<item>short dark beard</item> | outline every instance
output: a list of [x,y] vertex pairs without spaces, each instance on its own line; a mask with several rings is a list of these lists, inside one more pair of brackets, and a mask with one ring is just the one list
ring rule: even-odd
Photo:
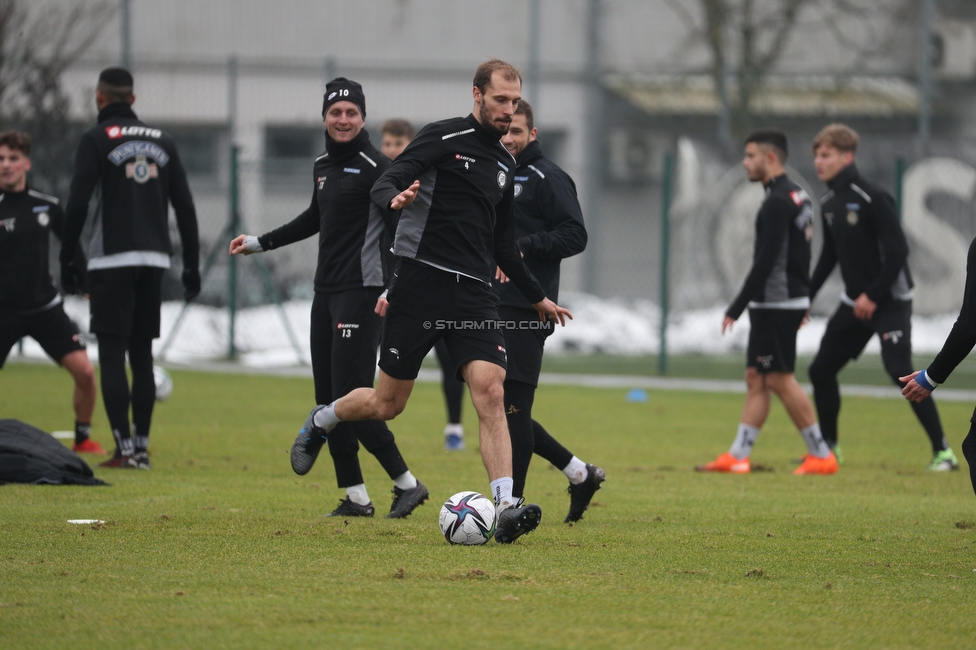
[[485,129],[491,134],[499,139],[508,133],[508,125],[505,126],[503,130],[499,130],[491,121],[490,113],[487,108],[486,103],[483,98],[480,104],[479,111],[480,122]]

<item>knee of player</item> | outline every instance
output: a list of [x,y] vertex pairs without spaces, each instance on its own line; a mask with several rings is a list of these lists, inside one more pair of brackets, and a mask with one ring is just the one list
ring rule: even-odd
[[379,419],[386,421],[393,419],[403,412],[406,405],[406,401],[397,399],[388,399],[379,401],[376,405],[376,413]]

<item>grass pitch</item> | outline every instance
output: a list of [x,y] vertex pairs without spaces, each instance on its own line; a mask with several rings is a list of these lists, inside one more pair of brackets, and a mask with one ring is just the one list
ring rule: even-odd
[[[112,487],[0,486],[0,648],[83,647],[366,647],[563,648],[576,647],[967,647],[976,635],[976,502],[966,472],[928,473],[929,446],[905,402],[846,398],[840,428],[846,463],[834,477],[793,477],[791,461],[804,447],[777,403],[752,456],[768,470],[746,476],[698,475],[691,468],[727,449],[738,421],[743,396],[652,391],[647,403],[627,403],[624,391],[545,386],[539,391],[534,415],[579,456],[606,468],[608,479],[583,521],[572,527],[561,524],[568,506],[565,478],[537,459],[530,472],[527,494],[544,508],[543,525],[513,546],[453,547],[444,542],[436,525],[443,499],[462,489],[487,490],[470,404],[464,405],[468,451],[448,454],[442,447],[443,406],[437,385],[421,384],[393,429],[411,469],[431,490],[432,499],[407,520],[322,518],[341,497],[327,453],[307,477],[296,477],[289,468],[288,449],[311,404],[311,380],[174,372],[174,395],[157,409],[152,433],[152,471],[96,470]],[[69,375],[54,367],[11,363],[0,374],[0,416],[20,418],[47,430],[70,428]],[[369,492],[380,516],[388,510],[390,482],[370,455],[361,454]],[[958,454],[973,405],[944,403],[939,406],[950,442]],[[107,447],[111,437],[99,403],[94,436]],[[66,519],[105,519],[105,525],[71,526]]]

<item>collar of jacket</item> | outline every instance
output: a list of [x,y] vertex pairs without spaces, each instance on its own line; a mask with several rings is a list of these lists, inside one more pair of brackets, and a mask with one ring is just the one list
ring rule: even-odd
[[333,140],[326,131],[326,150],[329,155],[329,160],[333,162],[342,163],[353,158],[369,144],[369,135],[364,127],[357,136],[348,142],[342,143]]
[[136,115],[129,104],[123,103],[114,103],[106,106],[98,113],[97,122],[100,123],[113,118],[121,118],[138,119]]
[[473,113],[471,113],[464,119],[475,129],[475,133],[490,144],[500,143],[501,136],[497,136],[489,132],[475,117]]
[[785,172],[771,179],[766,183],[764,183],[764,188],[768,189],[776,185],[786,178],[786,174]]
[[543,158],[543,154],[540,142],[536,140],[529,143],[517,156],[517,165],[519,168],[530,165],[539,159]]
[[842,169],[834,178],[827,182],[828,187],[835,192],[845,189],[853,182],[859,178],[859,174],[855,164],[854,163]]

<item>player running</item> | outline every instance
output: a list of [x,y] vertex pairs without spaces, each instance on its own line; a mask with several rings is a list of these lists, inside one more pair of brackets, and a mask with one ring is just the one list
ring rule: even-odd
[[403,258],[389,293],[389,308],[383,328],[378,387],[358,389],[328,405],[316,406],[307,418],[305,428],[293,445],[293,456],[313,462],[328,433],[341,421],[391,420],[404,410],[423,359],[439,337],[445,339],[458,376],[467,383],[479,421],[481,450],[497,512],[496,541],[507,544],[536,528],[541,519],[541,507],[513,498],[512,449],[504,411],[504,381],[507,358],[504,337],[497,327],[498,313],[490,284],[497,264],[512,279],[540,315],[564,323],[570,313],[549,300],[525,266],[515,245],[513,216],[515,160],[498,140],[507,132],[521,93],[521,76],[514,67],[496,59],[479,65],[473,83],[474,112],[468,116],[428,124],[376,183],[372,191],[373,202],[389,215],[401,210],[392,252]]
[[748,306],[751,326],[748,344],[746,378],[747,393],[737,434],[731,448],[714,461],[695,467],[699,471],[745,474],[751,471],[750,454],[769,412],[772,392],[779,397],[807,445],[808,453],[794,474],[835,474],[838,469],[837,460],[823,439],[811,402],[795,378],[796,336],[810,306],[809,275],[814,212],[808,194],[784,174],[789,145],[785,134],[778,129],[762,129],[747,137],[743,164],[751,181],[764,183],[765,198],[757,214],[753,264],[740,292],[723,317],[722,328],[723,336]]

